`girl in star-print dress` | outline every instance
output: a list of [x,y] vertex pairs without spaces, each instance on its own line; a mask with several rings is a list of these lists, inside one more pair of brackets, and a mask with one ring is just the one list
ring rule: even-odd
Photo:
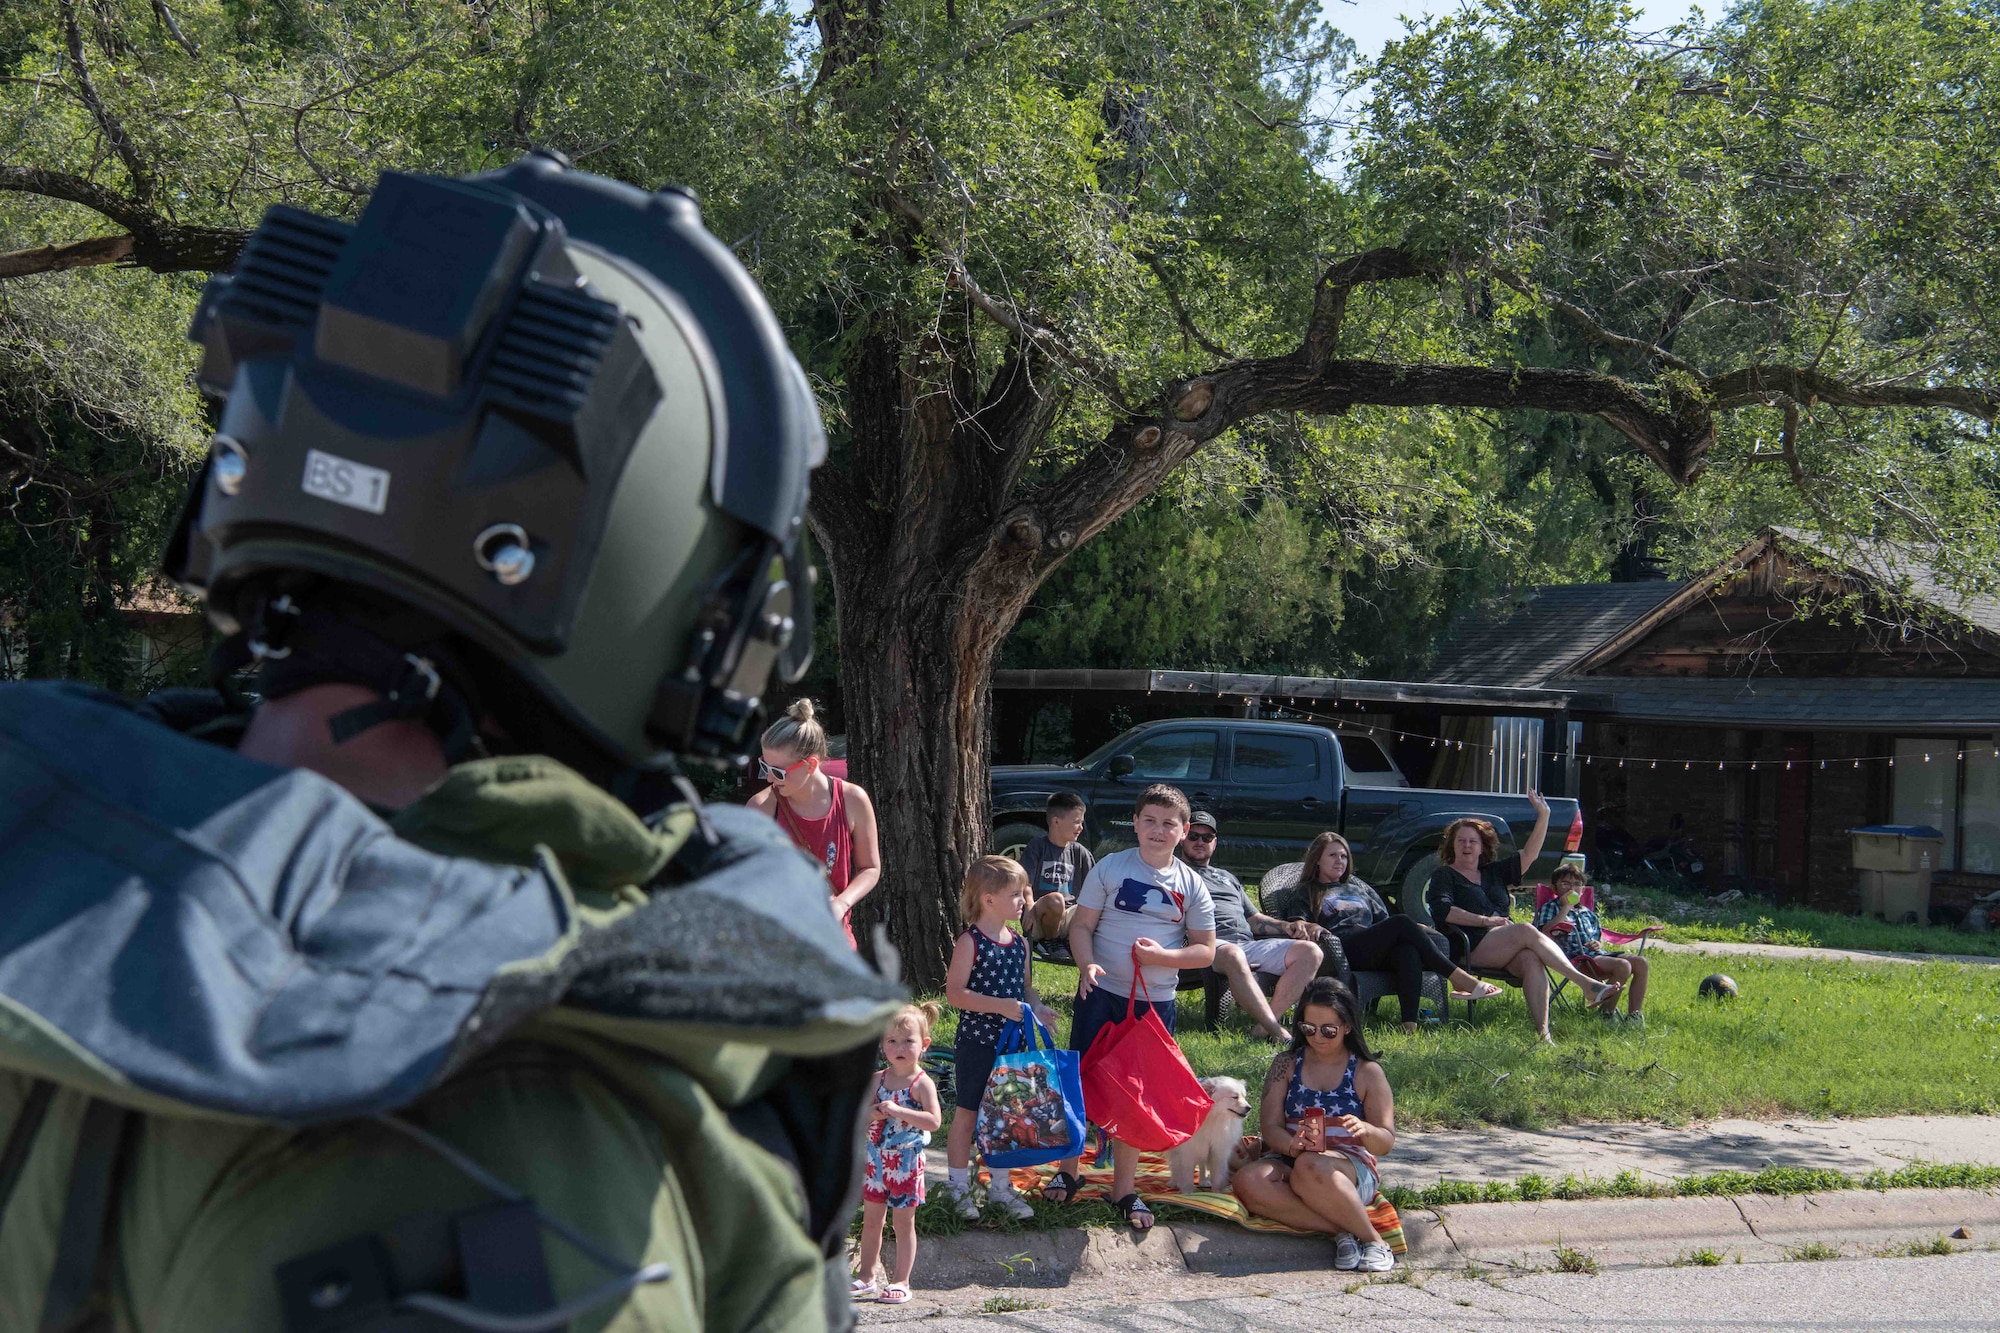
[[[947,1143],[948,1185],[961,1217],[977,1219],[981,1210],[972,1193],[971,1162],[979,1104],[997,1058],[997,1046],[1002,1026],[1031,1007],[1045,1025],[1054,1025],[1054,1014],[1041,1005],[1033,989],[1027,940],[1008,923],[1020,921],[1031,899],[1025,870],[1010,858],[992,855],[979,858],[968,870],[961,892],[960,913],[968,928],[957,938],[946,978],[946,1000],[961,1012],[955,1043],[955,1109]],[[989,1185],[988,1200],[1019,1220],[1033,1217],[1032,1207],[1015,1193],[1005,1171],[994,1171]]]
[[[885,1304],[903,1304],[912,1299],[909,1286],[916,1251],[915,1212],[925,1198],[925,1150],[932,1132],[943,1123],[937,1087],[919,1065],[940,1010],[935,1004],[905,1005],[890,1019],[880,1045],[886,1067],[878,1073],[868,1131],[863,1186],[863,1223],[856,1275],[849,1290],[855,1299],[876,1299]],[[884,1286],[876,1281],[885,1216],[893,1219],[896,1245],[894,1279]]]

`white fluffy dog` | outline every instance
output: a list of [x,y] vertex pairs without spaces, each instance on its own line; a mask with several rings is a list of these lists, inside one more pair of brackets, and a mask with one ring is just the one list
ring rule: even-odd
[[1200,1084],[1215,1103],[1199,1129],[1191,1138],[1166,1152],[1173,1187],[1182,1194],[1194,1191],[1198,1175],[1206,1175],[1208,1188],[1218,1192],[1227,1191],[1233,1155],[1241,1140],[1243,1124],[1250,1110],[1245,1082],[1227,1077],[1201,1078]]

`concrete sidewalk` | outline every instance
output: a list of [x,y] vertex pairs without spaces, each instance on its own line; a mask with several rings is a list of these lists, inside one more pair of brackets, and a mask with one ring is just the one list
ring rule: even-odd
[[1493,1127],[1477,1130],[1412,1130],[1400,1136],[1393,1154],[1381,1160],[1383,1183],[1421,1188],[1440,1179],[1512,1181],[1533,1171],[1555,1182],[1566,1176],[1610,1177],[1629,1169],[1657,1182],[1721,1171],[1755,1172],[1771,1166],[1828,1169],[1855,1176],[1919,1161],[2000,1165],[2000,1116],[1904,1116],[1845,1120],[1792,1119],[1770,1122],[1730,1119],[1672,1127],[1654,1123],[1577,1125],[1534,1131]]
[[[1513,1181],[1526,1174],[1538,1173],[1553,1183],[1567,1176],[1608,1178],[1628,1169],[1660,1182],[1723,1171],[1755,1172],[1771,1166],[1828,1169],[1855,1176],[1919,1161],[2000,1165],[2000,1116],[1903,1116],[1867,1119],[1758,1121],[1729,1119],[1675,1126],[1647,1123],[1579,1125],[1537,1131],[1492,1127],[1475,1130],[1404,1130],[1393,1153],[1381,1160],[1382,1183],[1420,1189],[1441,1179]],[[928,1150],[928,1174],[933,1188],[944,1178],[945,1158],[941,1144]]]
[[1750,955],[1785,960],[1912,964],[1945,963],[1985,966],[2000,966],[2000,957],[1982,955],[1914,953],[1910,952],[1853,950],[1741,942],[1714,941],[1676,942],[1654,939],[1647,948],[1680,953],[1712,954],[1717,956]]

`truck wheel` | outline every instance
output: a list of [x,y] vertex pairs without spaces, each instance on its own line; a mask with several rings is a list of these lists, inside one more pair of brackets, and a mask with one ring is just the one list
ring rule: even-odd
[[[1418,916],[1420,920],[1427,919],[1427,910],[1423,909],[1424,893],[1431,875],[1438,867],[1439,861],[1435,851],[1418,853],[1414,851],[1406,856],[1396,878],[1398,900],[1395,906],[1406,914]],[[1420,912],[1409,911],[1413,903]]]
[[1036,824],[1021,822],[1011,822],[995,829],[990,840],[991,851],[995,854],[1011,857],[1017,861],[1023,861],[1026,847],[1032,839],[1045,834],[1045,828]]

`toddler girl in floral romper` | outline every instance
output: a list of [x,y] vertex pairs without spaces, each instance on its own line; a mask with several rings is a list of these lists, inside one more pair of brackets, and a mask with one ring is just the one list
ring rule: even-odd
[[[863,1192],[863,1226],[858,1255],[858,1271],[850,1290],[855,1299],[876,1299],[885,1304],[903,1304],[912,1299],[909,1286],[916,1250],[915,1211],[925,1198],[925,1148],[943,1120],[936,1086],[919,1064],[940,1011],[935,1004],[906,1005],[891,1019],[880,1045],[887,1067],[879,1072],[868,1136]],[[876,1282],[885,1212],[892,1216],[896,1243],[894,1280],[885,1285]]]

